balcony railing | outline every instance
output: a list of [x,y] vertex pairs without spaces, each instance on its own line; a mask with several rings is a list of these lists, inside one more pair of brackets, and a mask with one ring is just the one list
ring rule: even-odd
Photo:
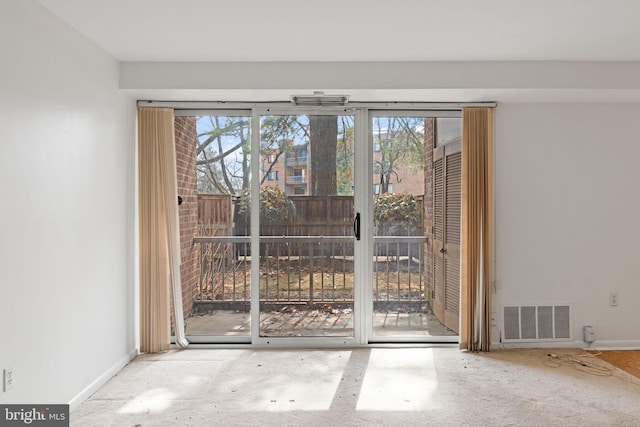
[[306,156],[301,156],[299,157],[287,157],[285,161],[286,166],[293,166],[297,165],[304,164],[306,165],[308,161],[308,157]]
[[292,175],[294,176],[287,176],[286,178],[286,182],[289,183],[307,183],[306,176],[298,176]]
[[[353,302],[354,296],[354,271],[353,236],[260,236],[260,255],[259,293],[261,302],[271,304],[290,303],[311,305],[315,304]],[[246,304],[251,300],[251,248],[249,236],[229,236],[225,237],[196,237],[193,242],[200,246],[199,300],[229,305]],[[425,298],[424,261],[424,244],[427,238],[420,236],[388,236],[374,237],[372,297],[375,303],[394,303],[423,302]]]

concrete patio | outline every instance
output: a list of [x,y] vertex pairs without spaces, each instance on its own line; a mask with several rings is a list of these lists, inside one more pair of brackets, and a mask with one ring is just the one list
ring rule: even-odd
[[[286,306],[278,311],[266,311],[261,314],[261,336],[321,336],[332,337],[351,336],[353,332],[353,310],[346,308],[330,310],[306,309],[304,307]],[[382,312],[375,312],[373,316],[373,326],[375,335],[382,336],[456,336],[455,332],[441,324],[435,316],[427,312],[402,312],[395,309]],[[208,313],[185,318],[186,335],[209,336],[250,336],[250,313],[241,311],[216,310]]]

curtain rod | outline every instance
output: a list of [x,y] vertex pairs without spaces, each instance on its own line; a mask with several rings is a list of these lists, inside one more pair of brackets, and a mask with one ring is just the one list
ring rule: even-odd
[[[263,108],[294,108],[297,106],[289,101],[242,102],[238,101],[161,101],[137,100],[137,106],[142,107],[162,107],[166,108],[203,110],[208,109],[240,109]],[[475,107],[496,108],[497,102],[475,102],[471,103],[465,102],[357,102],[353,102],[349,102],[339,108],[360,108],[383,109],[408,109],[453,110],[460,110],[467,107]],[[322,109],[328,109],[337,107],[316,107]]]

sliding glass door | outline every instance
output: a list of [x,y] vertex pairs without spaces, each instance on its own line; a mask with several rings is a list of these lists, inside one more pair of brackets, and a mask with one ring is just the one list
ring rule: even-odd
[[[178,169],[190,168],[178,179],[184,202],[180,209],[183,240],[183,292],[186,332],[191,342],[251,343],[261,345],[362,345],[379,342],[455,341],[459,283],[459,263],[455,265],[460,234],[453,219],[459,218],[459,195],[455,190],[459,171],[451,161],[441,177],[440,152],[459,146],[461,124],[458,112],[400,111],[336,107],[300,107],[292,106],[273,108],[258,106],[243,110],[177,111],[176,126],[178,149]],[[442,242],[441,221],[446,220],[446,242]],[[452,184],[441,188],[440,182]]]
[[354,115],[336,114],[266,114],[260,116],[260,129],[259,278],[259,337],[354,337],[354,288],[356,281],[354,273]]

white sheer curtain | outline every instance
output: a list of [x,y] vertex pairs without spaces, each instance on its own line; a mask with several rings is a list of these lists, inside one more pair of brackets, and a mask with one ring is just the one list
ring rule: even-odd
[[186,347],[189,342],[185,339],[180,272],[180,254],[179,223],[177,207],[177,183],[173,110],[168,108],[138,108],[139,199],[140,255],[140,284],[141,352],[158,352],[168,350],[170,345],[169,291],[172,296],[177,346]]

